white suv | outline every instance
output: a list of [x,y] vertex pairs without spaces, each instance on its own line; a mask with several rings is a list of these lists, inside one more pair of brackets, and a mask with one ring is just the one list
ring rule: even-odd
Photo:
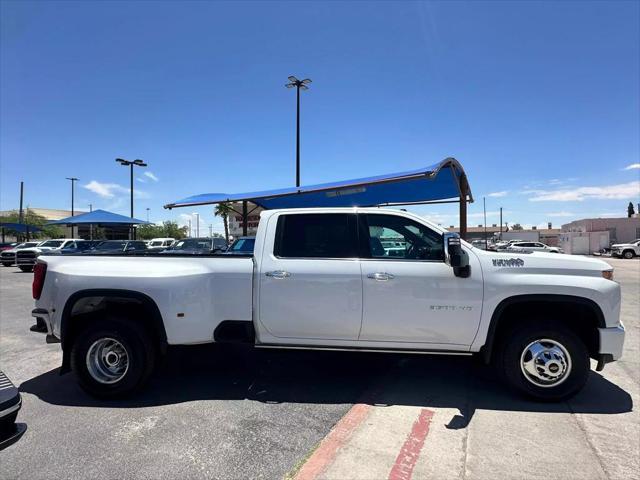
[[510,245],[507,249],[508,251],[523,252],[538,252],[559,253],[563,253],[561,249],[557,247],[551,247],[547,245],[540,242],[518,242]]
[[615,244],[611,246],[611,252],[612,256],[625,258],[626,259],[630,259],[636,256],[640,256],[640,239],[636,239],[631,242],[622,244]]

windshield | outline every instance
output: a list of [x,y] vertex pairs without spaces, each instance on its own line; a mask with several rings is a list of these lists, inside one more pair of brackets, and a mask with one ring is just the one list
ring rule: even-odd
[[122,241],[107,241],[98,245],[93,249],[98,250],[123,250],[125,246],[126,242]]
[[252,253],[254,249],[255,239],[237,239],[230,248],[230,251],[237,252],[243,252]]
[[186,240],[181,240],[175,245],[170,250],[211,250],[210,239],[184,239]]
[[163,244],[163,242],[161,241],[153,241],[151,242],[150,242],[149,246],[162,246]]
[[50,241],[46,241],[39,246],[44,247],[49,247],[56,248],[62,245],[63,242],[62,241],[52,240],[48,240]]

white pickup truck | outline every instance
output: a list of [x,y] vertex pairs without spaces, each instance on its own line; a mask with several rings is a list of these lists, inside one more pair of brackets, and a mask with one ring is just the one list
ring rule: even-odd
[[[408,212],[375,208],[273,210],[262,212],[252,256],[217,255],[176,256],[145,253],[123,256],[81,256],[39,257],[34,276],[33,293],[37,305],[31,314],[46,321],[48,342],[62,342],[64,372],[73,369],[81,386],[93,395],[106,397],[126,394],[141,386],[151,373],[156,360],[169,346],[215,342],[248,342],[262,348],[320,349],[465,355],[475,354],[495,363],[511,385],[532,396],[552,401],[567,398],[583,388],[590,370],[590,358],[597,360],[597,369],[621,357],[625,332],[620,320],[620,288],[609,265],[598,259],[547,253],[488,252],[476,248],[438,226]],[[405,246],[391,256],[382,244],[391,240]]]

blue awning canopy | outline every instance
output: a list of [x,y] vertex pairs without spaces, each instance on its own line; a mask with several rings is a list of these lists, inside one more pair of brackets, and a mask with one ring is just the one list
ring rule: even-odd
[[38,232],[42,229],[33,225],[24,224],[18,223],[12,223],[2,222],[0,224],[0,228],[15,231],[21,233],[34,232]]
[[98,209],[90,212],[64,218],[59,220],[48,222],[47,225],[77,225],[81,224],[104,225],[129,225],[148,224],[149,222],[129,217]]
[[[255,192],[233,194],[221,193],[208,193],[193,196],[165,205],[167,209],[182,207],[245,201],[249,201],[266,209],[318,207],[333,207],[402,205],[428,203],[449,200],[459,202],[462,196],[461,192],[466,190],[465,201],[473,201],[471,193],[466,184],[466,176],[460,163],[455,158],[448,158],[438,163],[422,169],[385,175],[313,185]],[[465,186],[460,188],[463,181]]]

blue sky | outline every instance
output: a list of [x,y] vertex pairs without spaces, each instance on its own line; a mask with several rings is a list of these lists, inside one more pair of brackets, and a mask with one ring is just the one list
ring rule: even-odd
[[[162,204],[197,193],[251,191],[294,184],[295,138],[295,92],[283,88],[288,74],[314,79],[302,100],[302,183],[314,183],[414,169],[454,155],[466,168],[476,201],[470,208],[470,225],[481,223],[482,197],[487,196],[488,224],[497,222],[496,210],[504,206],[505,221],[536,225],[594,216],[625,216],[628,201],[640,202],[640,3],[634,1],[586,2],[228,2],[50,2],[2,1],[0,9],[0,209],[17,208],[20,179],[25,181],[25,202],[32,207],[70,208],[70,186],[65,177],[79,177],[76,209],[103,208],[128,215],[128,171],[114,162],[116,157],[145,159],[150,167],[137,170],[136,216],[144,217],[147,206],[153,221],[199,212],[203,223],[221,229],[210,208],[165,211]],[[457,223],[454,206],[423,206],[412,209],[446,225]]]

